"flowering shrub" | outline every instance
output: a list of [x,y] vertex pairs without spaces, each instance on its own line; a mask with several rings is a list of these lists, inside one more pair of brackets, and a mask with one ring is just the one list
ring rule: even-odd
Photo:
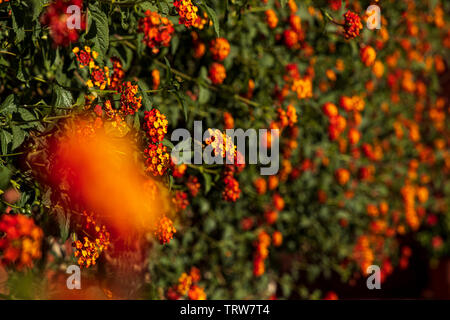
[[[450,161],[448,75],[450,40],[449,2],[422,0],[359,1],[267,0],[233,1],[207,0],[153,1],[12,0],[1,2],[0,96],[0,262],[9,274],[8,298],[58,298],[42,289],[25,291],[14,280],[31,271],[22,281],[50,281],[52,273],[74,263],[92,277],[102,274],[101,288],[108,298],[193,299],[344,298],[347,291],[363,285],[370,265],[380,265],[382,283],[390,281],[397,270],[408,269],[418,250],[432,263],[450,255]],[[241,163],[249,157],[237,148],[225,129],[275,129],[260,137],[260,145],[269,146],[279,140],[279,167],[277,174],[260,175],[261,164]],[[186,164],[170,154],[175,148],[172,133],[180,127],[193,134],[195,121],[202,121],[206,138],[198,142],[202,151],[210,150],[226,164]],[[381,8],[380,29],[366,27],[372,17],[365,9],[373,3]],[[80,28],[68,27],[74,16],[66,10],[73,5],[80,7]]]

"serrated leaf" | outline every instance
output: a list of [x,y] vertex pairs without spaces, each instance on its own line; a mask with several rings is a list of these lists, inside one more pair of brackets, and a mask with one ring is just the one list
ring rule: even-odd
[[154,5],[149,2],[142,2],[144,3],[140,3],[140,7],[144,10],[157,11],[158,9],[158,7]]
[[105,55],[108,49],[109,45],[109,33],[108,18],[104,12],[95,5],[91,4],[89,6],[89,11],[92,17],[93,23],[91,27],[95,29],[95,35],[94,42],[97,46],[103,57]]
[[206,4],[201,5],[201,6],[207,13],[209,18],[212,20],[214,29],[217,36],[218,37],[220,37],[220,28],[218,19],[216,14],[214,10],[206,5]]
[[13,126],[11,127],[12,131],[12,145],[11,150],[14,150],[22,144],[25,138],[25,131],[20,128],[16,126]]
[[14,101],[14,95],[12,94],[10,94],[3,102],[0,106],[0,113],[7,114],[7,113],[11,113],[16,107],[16,105]]
[[146,92],[144,91],[149,90],[149,88],[145,82],[141,80],[139,80],[138,83],[139,90],[142,97],[142,102],[145,110],[147,111],[151,110],[152,102],[150,98]]
[[22,120],[27,121],[31,121],[36,119],[36,117],[33,113],[26,109],[22,108],[21,107],[18,111],[22,119]]
[[73,103],[73,98],[71,92],[65,89],[58,85],[54,85],[54,92],[56,96],[55,103],[55,107],[65,107],[63,108],[71,107]]
[[141,130],[140,129],[140,122],[139,115],[140,114],[136,113],[134,119],[133,128],[137,131]]
[[45,3],[45,0],[32,0],[33,14],[33,20],[34,20],[39,17],[40,14],[42,10]]
[[11,12],[12,22],[12,26],[14,31],[16,35],[14,40],[16,44],[24,40],[25,36],[24,24],[22,19],[23,19],[24,14],[19,7],[15,6],[13,6]]
[[12,137],[12,135],[8,132],[5,130],[1,130],[0,133],[0,144],[2,155],[6,155],[8,152],[8,146],[11,141]]

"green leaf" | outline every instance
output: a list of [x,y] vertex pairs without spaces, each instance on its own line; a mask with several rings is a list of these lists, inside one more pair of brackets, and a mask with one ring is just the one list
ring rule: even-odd
[[167,71],[166,76],[166,82],[169,82],[172,77],[172,70],[169,62],[167,58],[165,56],[164,59],[166,66]]
[[169,7],[167,3],[163,1],[157,1],[158,7],[160,12],[161,11],[164,15],[168,15],[169,13]]
[[63,243],[67,240],[69,235],[70,221],[70,213],[67,213],[67,217],[64,211],[60,209],[56,209],[57,211],[57,217],[60,229],[61,239],[62,243]]
[[203,176],[205,181],[205,194],[207,194],[211,188],[212,184],[212,180],[211,175],[203,172]]
[[55,105],[55,107],[65,107],[63,108],[71,107],[73,103],[73,98],[71,92],[65,89],[58,85],[54,85],[54,92],[56,96]]
[[174,147],[173,143],[169,140],[165,138],[162,140],[162,144],[167,147],[171,149],[175,148]]
[[95,28],[95,36],[94,41],[100,53],[104,56],[108,50],[109,44],[109,31],[108,18],[104,12],[99,8],[95,5],[91,4],[89,6],[89,12],[91,13],[93,21],[91,28]]
[[16,34],[14,43],[18,43],[24,40],[25,36],[25,32],[23,18],[25,14],[26,13],[22,12],[20,8],[16,6],[13,6],[11,11],[12,19],[12,26],[15,33]]
[[148,111],[151,110],[152,104],[152,102],[149,96],[145,91],[150,89],[149,88],[145,82],[141,80],[139,80],[138,83],[139,90],[142,97],[142,101],[144,108],[144,110]]
[[12,171],[7,167],[0,165],[0,189],[4,189],[3,190],[7,188],[11,177],[12,175]]
[[204,87],[200,85],[199,88],[199,94],[198,101],[200,104],[204,104],[208,102],[210,95],[210,94],[209,90]]
[[25,138],[25,131],[20,128],[16,126],[13,126],[11,127],[12,131],[12,146],[11,150],[13,150],[20,146],[23,142]]
[[34,20],[39,17],[40,14],[42,10],[45,3],[45,0],[32,0],[33,14],[33,20]]
[[18,111],[22,119],[22,120],[27,121],[31,121],[36,119],[36,117],[33,113],[26,109],[22,108],[21,107]]
[[220,28],[218,19],[216,14],[214,10],[209,7],[205,4],[201,5],[200,5],[207,13],[209,18],[212,20],[214,29],[217,36],[218,37],[220,37]]
[[144,3],[140,3],[141,8],[144,10],[157,11],[158,9],[158,7],[153,4],[152,4],[149,2],[142,2]]
[[173,186],[174,180],[173,176],[171,175],[169,175],[169,192],[171,191]]
[[0,143],[2,155],[6,155],[8,152],[8,146],[11,141],[12,137],[12,135],[8,132],[5,130],[1,130],[0,133]]
[[134,119],[133,128],[137,131],[141,130],[140,129],[140,122],[139,115],[140,114],[136,113]]
[[184,99],[180,94],[178,91],[176,91],[174,92],[177,99],[180,104],[181,107],[184,113],[185,122],[186,121],[187,121],[188,116],[187,113],[188,112],[187,107],[185,103]]
[[24,73],[23,60],[20,60],[17,73],[16,76],[17,79],[23,82],[26,82],[26,79]]
[[14,95],[12,94],[10,94],[3,102],[0,106],[0,113],[7,114],[13,112],[16,107],[16,105],[14,101]]

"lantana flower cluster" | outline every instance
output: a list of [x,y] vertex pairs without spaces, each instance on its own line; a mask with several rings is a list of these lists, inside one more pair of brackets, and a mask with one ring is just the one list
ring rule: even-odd
[[79,37],[79,30],[83,30],[86,28],[84,16],[80,18],[80,28],[69,28],[68,24],[68,20],[70,16],[67,12],[68,7],[74,5],[81,8],[83,4],[83,0],[57,0],[51,2],[44,13],[41,18],[41,24],[50,27],[50,35],[53,40],[54,46],[66,46],[77,41]]
[[107,230],[105,225],[99,225],[96,220],[93,213],[88,214],[85,210],[82,216],[83,220],[83,230],[86,235],[82,237],[83,241],[77,240],[72,243],[72,245],[75,249],[74,256],[78,258],[77,262],[80,267],[88,268],[97,264],[97,260],[100,256],[100,254],[108,249],[110,245],[110,234]]
[[158,53],[161,47],[168,47],[172,38],[172,35],[175,31],[174,27],[172,23],[168,18],[160,16],[157,12],[153,12],[149,10],[147,10],[144,17],[139,20],[139,24],[138,31],[144,33],[144,37],[143,40],[148,47],[151,48],[153,53],[156,54]]
[[41,244],[43,236],[43,232],[41,228],[37,226],[32,218],[21,214],[14,215],[10,214],[3,214],[0,219],[0,254],[1,261],[7,265],[14,264],[19,269],[28,268],[33,266],[33,260],[41,258]]

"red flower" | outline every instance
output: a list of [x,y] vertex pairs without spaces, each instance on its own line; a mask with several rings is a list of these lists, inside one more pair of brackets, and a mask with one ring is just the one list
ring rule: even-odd
[[331,9],[335,11],[338,11],[341,7],[342,4],[342,0],[329,0],[329,4]]
[[[53,40],[53,44],[56,46],[68,46],[69,44],[77,41],[79,36],[77,28],[69,29],[67,21],[70,16],[67,12],[67,8],[72,5],[82,7],[82,0],[71,0],[67,1],[63,0],[56,0],[49,5],[41,18],[41,24],[50,27],[50,35]],[[84,17],[81,17],[81,24],[80,26],[83,31],[85,28],[85,22]]]
[[209,71],[209,77],[211,80],[214,85],[222,84],[226,77],[226,72],[225,68],[222,64],[218,63],[213,63],[210,68]]
[[165,17],[161,17],[158,13],[147,10],[145,13],[146,17],[139,19],[139,24],[138,31],[144,33],[144,36],[143,40],[149,48],[151,48],[153,53],[159,53],[159,47],[163,46],[168,47],[170,43],[172,35],[175,30],[172,23]]
[[355,13],[350,11],[347,11],[344,15],[345,22],[344,25],[344,34],[346,39],[352,39],[357,37],[360,33],[360,31],[363,27],[360,17]]

